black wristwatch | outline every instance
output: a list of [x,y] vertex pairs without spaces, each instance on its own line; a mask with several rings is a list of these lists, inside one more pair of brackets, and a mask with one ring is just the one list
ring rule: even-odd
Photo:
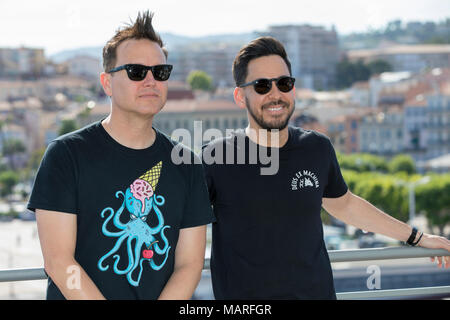
[[414,241],[416,237],[418,230],[415,226],[414,228],[413,226],[411,234],[406,243],[411,246],[416,246],[420,241],[423,235],[423,231],[421,234],[418,240],[415,243]]

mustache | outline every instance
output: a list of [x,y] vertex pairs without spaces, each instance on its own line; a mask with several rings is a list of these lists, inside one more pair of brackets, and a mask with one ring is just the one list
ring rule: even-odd
[[285,107],[289,107],[289,103],[286,102],[280,99],[278,100],[271,101],[267,103],[262,105],[262,107],[263,109],[268,108],[272,106],[279,105],[281,105]]

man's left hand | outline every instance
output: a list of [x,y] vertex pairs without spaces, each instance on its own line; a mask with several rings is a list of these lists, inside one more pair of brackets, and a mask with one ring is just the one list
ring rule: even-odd
[[[424,233],[418,245],[425,248],[436,249],[444,249],[448,251],[450,251],[450,241],[444,237],[437,236]],[[436,257],[432,257],[430,258],[432,262],[437,261],[437,263],[440,268],[444,266],[445,264],[445,268],[449,268],[450,266],[450,256],[438,256]]]

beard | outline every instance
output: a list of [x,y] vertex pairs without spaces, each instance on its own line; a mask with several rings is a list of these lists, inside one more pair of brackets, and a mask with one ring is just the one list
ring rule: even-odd
[[289,112],[280,116],[275,119],[265,120],[262,111],[267,108],[274,105],[280,105],[284,108],[290,108],[290,104],[282,100],[275,100],[265,104],[260,107],[261,111],[257,114],[256,110],[251,108],[249,100],[246,96],[245,98],[246,107],[250,115],[261,128],[269,131],[276,130],[283,130],[287,126],[292,115],[295,109],[295,102],[294,100],[291,109]]

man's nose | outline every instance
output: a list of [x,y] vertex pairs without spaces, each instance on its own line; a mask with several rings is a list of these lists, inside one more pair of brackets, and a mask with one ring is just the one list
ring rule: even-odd
[[156,84],[156,80],[154,78],[151,70],[148,70],[148,71],[145,78],[144,77],[143,84],[145,86],[154,86]]
[[272,85],[270,91],[268,93],[269,96],[272,97],[281,97],[282,95],[282,93],[278,88],[274,79],[272,82]]

